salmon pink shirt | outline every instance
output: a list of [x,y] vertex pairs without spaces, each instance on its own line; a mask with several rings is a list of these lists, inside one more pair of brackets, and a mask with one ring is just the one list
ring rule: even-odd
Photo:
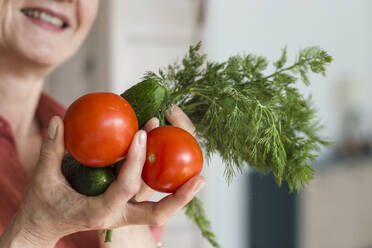
[[[19,159],[16,146],[11,127],[7,121],[0,114],[0,236],[6,226],[10,221],[20,206],[21,198],[29,180],[24,169],[24,168]],[[57,115],[63,118],[65,111],[65,107],[43,92],[40,97],[36,113],[42,127],[44,139],[45,137],[46,139],[49,120],[54,116]],[[55,248],[83,248],[87,247],[92,248],[99,248],[98,231],[87,231],[73,234],[63,238],[56,244]],[[162,228],[157,228],[152,230],[156,242],[160,242],[162,237]]]

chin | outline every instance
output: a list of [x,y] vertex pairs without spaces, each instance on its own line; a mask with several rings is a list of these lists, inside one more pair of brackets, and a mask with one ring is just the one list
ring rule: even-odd
[[58,57],[58,52],[57,52],[52,48],[48,46],[40,46],[40,45],[36,47],[31,51],[25,51],[23,54],[24,57],[36,64],[42,66],[50,67],[53,68],[59,66],[66,59]]
[[29,42],[25,42],[21,41],[17,48],[14,50],[18,50],[20,57],[37,67],[43,67],[49,71],[50,71],[57,67],[67,60],[71,55],[67,48],[58,46],[51,42],[47,42],[39,40],[29,40]]

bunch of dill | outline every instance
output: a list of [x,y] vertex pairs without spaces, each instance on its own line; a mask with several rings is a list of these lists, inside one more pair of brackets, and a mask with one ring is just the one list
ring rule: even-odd
[[[321,127],[316,117],[316,113],[312,107],[310,99],[305,99],[294,85],[299,80],[309,86],[308,76],[310,72],[325,75],[326,67],[333,59],[324,51],[317,47],[311,47],[301,50],[293,64],[287,66],[287,50],[283,49],[281,57],[273,63],[274,71],[267,75],[268,60],[262,56],[248,55],[234,55],[224,62],[214,62],[207,60],[207,56],[199,52],[201,43],[190,47],[189,52],[183,59],[181,63],[176,63],[156,73],[147,72],[144,78],[156,80],[168,88],[166,104],[159,116],[163,123],[165,110],[173,103],[178,104],[190,118],[196,127],[196,133],[208,159],[216,151],[225,163],[225,175],[228,182],[247,165],[254,167],[262,173],[272,173],[279,186],[285,180],[291,191],[300,189],[312,178],[314,171],[310,162],[314,160],[321,145],[329,144],[317,133]],[[214,247],[220,247],[216,241],[199,199],[195,199],[187,205],[186,213],[199,227],[204,235]]]

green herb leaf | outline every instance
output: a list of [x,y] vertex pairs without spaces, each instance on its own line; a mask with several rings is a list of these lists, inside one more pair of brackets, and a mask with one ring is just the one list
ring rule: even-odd
[[174,63],[157,74],[149,72],[145,75],[145,79],[155,79],[168,88],[169,95],[163,109],[168,109],[172,103],[178,104],[195,124],[198,137],[206,152],[207,159],[217,151],[225,164],[225,175],[228,182],[237,174],[242,172],[246,164],[254,167],[263,173],[272,172],[279,186],[285,179],[291,191],[301,189],[311,178],[314,172],[310,163],[315,157],[321,146],[329,143],[317,134],[320,126],[310,100],[303,97],[298,91],[294,84],[300,79],[304,84],[309,85],[308,73],[312,72],[318,74],[325,75],[326,67],[332,60],[329,55],[318,47],[311,47],[301,50],[293,65],[287,66],[287,49],[283,48],[281,57],[274,63],[275,71],[266,76],[269,62],[266,58],[250,54],[232,56],[225,62],[215,62],[207,60],[207,55],[199,53],[201,43],[190,47],[189,52],[183,59],[181,64]]
[[199,228],[201,230],[203,237],[205,237],[213,247],[220,248],[222,248],[221,247],[216,240],[216,237],[211,228],[210,223],[206,216],[205,211],[200,200],[198,198],[194,197],[192,201],[191,201],[187,204],[185,213]]
[[[322,145],[329,145],[328,141],[319,136],[320,123],[312,106],[311,99],[305,99],[294,85],[300,79],[304,84],[309,85],[309,72],[325,75],[327,65],[332,61],[332,57],[318,47],[311,47],[301,50],[293,64],[287,66],[287,49],[283,48],[281,57],[273,64],[275,69],[273,73],[267,74],[267,67],[269,62],[266,58],[250,54],[233,56],[224,62],[215,62],[207,60],[207,55],[199,53],[201,42],[189,48],[189,53],[183,58],[182,63],[176,63],[156,73],[150,72],[145,73],[145,79],[154,79],[167,88],[166,96],[158,117],[163,125],[165,121],[165,113],[170,107],[172,103],[178,104],[190,118],[196,127],[196,132],[200,142],[205,150],[206,157],[210,158],[212,154],[218,153],[225,164],[225,176],[229,183],[237,173],[241,173],[247,165],[252,166],[262,173],[272,173],[278,185],[282,184],[283,180],[288,184],[290,191],[299,190],[312,178],[314,171],[310,162],[315,159]],[[195,198],[186,207],[186,215],[197,224],[205,238],[215,247],[219,247],[199,199]]]

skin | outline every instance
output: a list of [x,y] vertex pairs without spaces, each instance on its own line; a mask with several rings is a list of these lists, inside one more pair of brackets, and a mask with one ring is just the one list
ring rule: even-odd
[[[128,157],[121,170],[118,178],[103,195],[96,197],[85,197],[72,190],[60,172],[60,162],[64,153],[63,132],[63,121],[55,116],[49,126],[49,138],[42,142],[41,127],[35,113],[45,77],[77,51],[94,22],[99,5],[99,0],[0,0],[0,114],[9,122],[12,127],[19,156],[25,170],[30,178],[30,182],[23,196],[21,207],[6,228],[0,239],[0,247],[52,247],[61,237],[78,231],[117,228],[111,244],[102,244],[102,247],[155,247],[147,225],[161,225],[192,199],[205,183],[204,179],[198,176],[189,181],[174,194],[166,197],[158,202],[145,201],[154,193],[141,180],[141,171],[145,159],[146,133],[158,125],[158,120],[154,119],[147,123],[143,131],[137,133],[132,143]],[[70,26],[62,32],[52,32],[34,24],[20,12],[20,9],[33,6],[46,7],[68,16]],[[185,129],[192,133],[195,129],[190,120],[176,105],[167,118],[171,124]]]

